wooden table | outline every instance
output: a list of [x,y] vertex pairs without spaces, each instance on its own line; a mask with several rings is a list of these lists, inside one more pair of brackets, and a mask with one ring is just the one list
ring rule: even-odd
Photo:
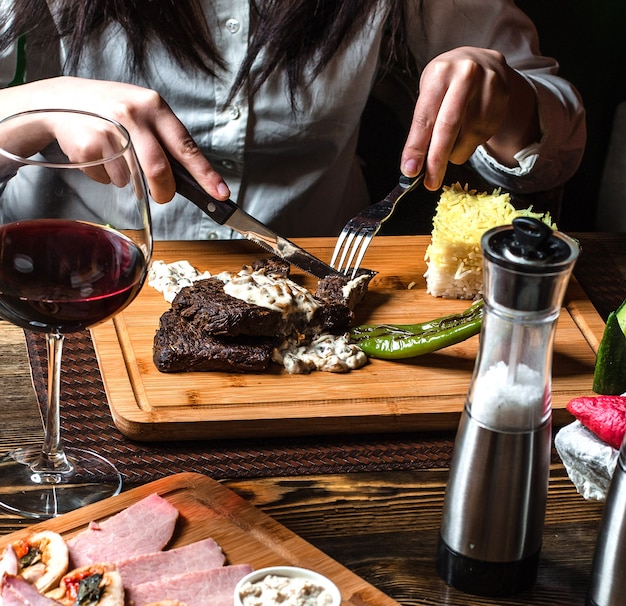
[[[509,599],[489,599],[466,595],[447,586],[435,575],[434,558],[447,476],[445,469],[223,480],[228,487],[401,603],[418,605],[505,604],[515,605],[534,604],[573,606],[583,605],[594,546],[603,510],[602,503],[585,501],[576,491],[559,463],[552,465],[543,546],[537,584],[532,590]],[[0,447],[4,450],[18,444],[37,442],[41,435],[41,424],[36,399],[30,383],[28,362],[22,331],[2,322],[0,328],[0,414],[2,419]],[[581,234],[581,240],[590,253],[577,272],[577,277],[604,318],[619,293],[608,302],[604,293],[594,292],[593,273],[608,262],[614,263],[626,280],[626,234]],[[30,521],[0,513],[0,533],[7,533],[27,525]],[[626,298],[626,281],[614,286]]]

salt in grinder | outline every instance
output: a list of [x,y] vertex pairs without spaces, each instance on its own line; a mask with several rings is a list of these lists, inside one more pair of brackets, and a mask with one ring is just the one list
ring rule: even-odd
[[534,584],[541,547],[549,474],[551,447],[551,369],[554,334],[565,290],[579,251],[575,241],[532,217],[514,219],[512,226],[497,227],[486,232],[482,238],[483,264],[484,313],[479,348],[471,383],[457,433],[444,503],[437,558],[437,572],[450,585],[474,595],[505,596],[521,591]]

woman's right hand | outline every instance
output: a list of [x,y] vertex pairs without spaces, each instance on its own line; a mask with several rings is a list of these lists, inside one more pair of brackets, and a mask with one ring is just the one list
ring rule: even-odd
[[479,145],[485,145],[491,155],[501,163],[513,167],[519,164],[514,154],[541,139],[541,132],[535,91],[528,81],[508,64],[501,53],[491,49],[460,47],[441,54],[430,61],[423,70],[420,79],[420,87],[411,126],[400,164],[405,175],[413,177],[424,165],[426,169],[424,185],[434,192],[441,187],[448,163],[461,164],[468,160]]
[[63,76],[34,82],[6,89],[0,90],[0,104],[5,114],[34,109],[74,109],[96,113],[120,122],[129,132],[139,160],[147,180],[151,195],[155,201],[162,203],[170,201],[175,194],[175,181],[167,159],[167,153],[180,162],[209,194],[218,199],[227,199],[231,192],[221,176],[204,156],[186,128],[175,115],[167,103],[157,92],[136,85]]

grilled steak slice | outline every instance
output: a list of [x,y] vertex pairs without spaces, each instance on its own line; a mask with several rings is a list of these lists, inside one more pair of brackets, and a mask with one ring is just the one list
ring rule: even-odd
[[[353,321],[353,314],[342,299],[341,289],[348,281],[341,278],[336,279],[337,286],[329,286],[326,299],[316,298],[320,305],[311,319],[294,311],[286,318],[279,310],[263,307],[234,297],[224,292],[224,284],[219,278],[209,278],[195,283],[182,289],[172,302],[172,311],[188,322],[196,334],[208,337],[217,337],[219,343],[222,337],[275,337],[291,333],[293,328],[302,333],[343,330]],[[247,344],[255,344],[252,340]],[[332,280],[326,277],[325,281]]]
[[285,322],[280,312],[243,301],[231,296],[224,292],[224,283],[215,277],[204,280],[200,280],[180,291],[172,302],[172,310],[193,325],[195,331],[205,335],[234,337],[240,335],[273,337],[283,331]]
[[268,338],[259,338],[239,337],[236,341],[226,338],[219,338],[206,334],[197,317],[190,321],[183,317],[171,308],[161,316],[159,328],[154,337],[153,359],[158,371],[165,372],[214,371],[237,372],[256,372],[266,370],[271,362],[273,340]]
[[341,276],[327,276],[319,282],[315,294],[316,298],[327,303],[342,304],[347,306],[352,312],[363,298],[368,290],[369,283],[373,277],[372,274],[366,271],[361,271],[353,281],[347,277]]
[[253,262],[251,267],[255,271],[263,270],[267,275],[280,276],[286,278],[288,278],[290,274],[290,265],[287,261],[276,256],[272,256],[274,257],[258,259]]
[[345,304],[337,302],[322,302],[322,305],[316,310],[312,324],[320,328],[315,332],[320,332],[320,330],[324,332],[340,332],[346,329],[352,322],[354,318],[354,314]]

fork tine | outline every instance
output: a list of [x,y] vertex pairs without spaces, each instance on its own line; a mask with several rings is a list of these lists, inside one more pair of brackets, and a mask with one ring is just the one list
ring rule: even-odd
[[333,253],[330,263],[330,266],[338,270],[339,272],[339,267],[335,267],[335,262],[340,252],[346,238],[348,234],[351,230],[349,228],[349,224],[344,227],[342,231],[338,237]]
[[[380,229],[383,222],[391,216],[399,200],[409,191],[423,181],[424,173],[423,171],[413,179],[401,175],[397,186],[381,201],[364,209],[349,221],[344,227],[337,240],[330,263],[331,267],[347,276],[352,266],[352,280],[355,276],[370,242]],[[337,259],[341,252],[341,258],[337,264]],[[356,262],[352,263],[356,256]]]
[[348,264],[343,265],[345,261],[348,254],[351,249],[353,240],[354,240],[356,233],[354,229],[348,229],[343,244],[343,248],[341,252],[341,256],[335,268],[339,271],[343,271],[343,273],[347,273],[348,269]]
[[347,274],[349,269],[349,265],[353,255],[354,254],[350,252],[353,250],[355,237],[357,237],[359,230],[352,229],[348,235],[346,239],[339,264],[339,271],[343,271],[344,274]]
[[350,251],[344,267],[344,274],[347,275],[353,266],[353,260],[359,249],[364,238],[367,234],[367,231],[361,229],[355,233]]
[[[354,279],[357,271],[360,266],[362,260],[374,236],[378,230],[367,232],[364,236],[360,236],[362,243],[355,261],[353,265],[352,264],[353,269],[351,279]],[[356,251],[357,244],[355,244],[353,251],[353,256]],[[349,267],[351,266],[349,262],[346,269],[346,274]]]

